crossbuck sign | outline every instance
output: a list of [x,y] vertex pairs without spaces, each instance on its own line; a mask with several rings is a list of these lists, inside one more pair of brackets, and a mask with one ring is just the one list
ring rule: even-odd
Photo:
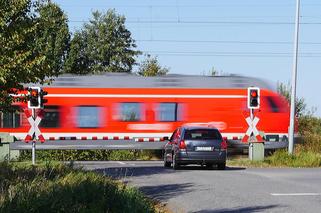
[[242,140],[242,142],[248,142],[250,137],[251,137],[252,133],[254,135],[258,143],[259,142],[263,141],[263,140],[261,136],[260,136],[259,132],[256,127],[256,126],[258,123],[260,119],[256,117],[251,118],[252,116],[250,117],[248,117],[247,116],[246,121],[248,125],[249,126],[247,131],[246,131],[245,135]]
[[32,116],[28,109],[25,109],[24,111],[28,121],[31,126],[28,133],[27,134],[25,138],[25,142],[30,142],[30,141],[35,139],[38,138],[41,143],[45,142],[45,140],[38,126],[39,126],[40,123],[42,119],[44,114],[43,110],[40,110],[37,117],[35,118]]

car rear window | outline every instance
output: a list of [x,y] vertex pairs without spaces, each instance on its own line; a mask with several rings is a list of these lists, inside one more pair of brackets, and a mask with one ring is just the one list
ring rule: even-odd
[[218,130],[212,129],[195,129],[191,130],[186,130],[184,134],[184,139],[187,140],[220,140],[222,139],[221,135]]

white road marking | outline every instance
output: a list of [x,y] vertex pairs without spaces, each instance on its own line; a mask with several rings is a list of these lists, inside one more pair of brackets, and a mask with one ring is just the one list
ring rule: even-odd
[[321,196],[321,193],[271,193],[272,196]]

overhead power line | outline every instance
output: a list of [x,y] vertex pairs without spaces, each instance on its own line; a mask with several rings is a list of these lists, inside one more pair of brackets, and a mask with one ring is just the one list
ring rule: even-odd
[[[178,20],[174,21],[160,20],[126,20],[126,23],[135,24],[229,24],[248,25],[292,25],[295,23],[291,22],[278,22],[258,21],[190,21]],[[303,22],[299,24],[302,25],[321,25],[321,22]],[[75,23],[84,23],[89,21],[75,20],[71,20],[68,22]]]
[[[232,40],[187,40],[169,39],[138,39],[135,41],[142,42],[159,42],[178,43],[222,43],[227,44],[225,43],[238,44],[275,44],[288,45],[288,44],[292,45],[293,42],[281,41],[250,41]],[[300,44],[317,45],[321,45],[321,42],[300,42]]]
[[[295,7],[295,5],[293,4],[289,4],[285,3],[281,4],[280,3],[274,4],[268,3],[270,4],[236,4],[232,3],[234,4],[193,4],[195,5],[189,4],[191,5],[181,4],[179,6],[181,8],[213,8],[230,7],[228,8],[234,7],[238,7],[236,8],[243,7]],[[121,5],[101,4],[95,4],[97,5],[91,4],[64,4],[63,7],[79,7],[100,8],[150,8],[174,8],[178,5],[174,4],[166,5],[167,4],[160,5],[145,5],[147,4],[139,5],[138,4],[132,5]],[[321,6],[321,4],[315,3],[311,3],[309,4],[304,4],[305,7],[314,7]]]
[[[149,53],[158,55],[162,55],[189,56],[211,56],[230,57],[234,56],[237,57],[292,57],[292,54],[289,52],[215,52],[195,51],[186,52],[182,51],[142,51]],[[317,58],[321,57],[321,52],[317,52],[311,53],[305,52],[307,53],[302,53],[301,52],[300,57],[309,58]]]

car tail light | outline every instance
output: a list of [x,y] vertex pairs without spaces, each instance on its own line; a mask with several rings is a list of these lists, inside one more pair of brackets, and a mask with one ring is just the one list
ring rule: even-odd
[[224,139],[221,144],[221,150],[226,150],[227,148],[227,143]]
[[179,144],[179,149],[186,149],[186,145],[184,140],[181,140]]

